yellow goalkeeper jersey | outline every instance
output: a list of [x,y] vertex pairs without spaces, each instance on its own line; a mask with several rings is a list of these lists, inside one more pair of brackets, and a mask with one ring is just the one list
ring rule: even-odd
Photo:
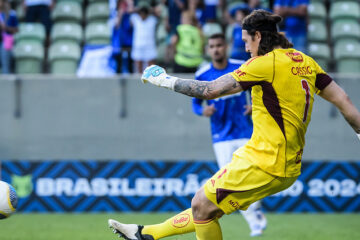
[[254,127],[252,136],[248,143],[242,148],[238,149],[234,154],[235,157],[244,158],[252,162],[265,171],[276,176],[285,177],[292,177],[300,175],[301,169],[301,161],[303,150],[305,143],[305,134],[310,121],[314,98],[314,94],[325,88],[332,80],[313,59],[303,53],[291,48],[292,49],[276,49],[263,56],[251,58],[238,69],[231,73],[231,74],[241,85],[244,90],[252,87],[252,115]]

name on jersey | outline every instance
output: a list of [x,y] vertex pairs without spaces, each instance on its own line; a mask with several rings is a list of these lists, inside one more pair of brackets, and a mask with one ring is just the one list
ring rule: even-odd
[[302,76],[306,75],[310,75],[312,74],[312,70],[310,66],[307,66],[303,67],[293,67],[292,66],[291,71],[293,75],[298,75]]

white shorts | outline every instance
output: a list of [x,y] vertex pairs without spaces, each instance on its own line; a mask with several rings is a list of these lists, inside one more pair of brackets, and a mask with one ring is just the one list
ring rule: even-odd
[[213,144],[214,151],[215,153],[219,168],[221,168],[226,165],[226,164],[231,162],[233,154],[234,151],[243,146],[250,140],[246,138],[242,138],[244,139],[237,139],[226,141],[218,142]]
[[154,47],[133,47],[131,51],[131,56],[134,61],[143,61],[147,62],[151,60],[155,60],[157,57],[157,51],[156,46],[152,46]]

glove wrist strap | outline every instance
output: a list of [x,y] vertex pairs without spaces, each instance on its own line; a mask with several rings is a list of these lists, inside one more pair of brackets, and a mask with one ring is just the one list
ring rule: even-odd
[[166,75],[160,86],[171,90],[174,90],[175,83],[178,78],[173,76],[167,75]]

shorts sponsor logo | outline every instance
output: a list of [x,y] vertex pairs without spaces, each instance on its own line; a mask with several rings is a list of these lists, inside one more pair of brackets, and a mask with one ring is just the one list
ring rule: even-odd
[[177,228],[182,228],[188,225],[190,221],[190,215],[188,214],[180,214],[177,216],[175,216],[174,221],[173,219],[172,225]]

